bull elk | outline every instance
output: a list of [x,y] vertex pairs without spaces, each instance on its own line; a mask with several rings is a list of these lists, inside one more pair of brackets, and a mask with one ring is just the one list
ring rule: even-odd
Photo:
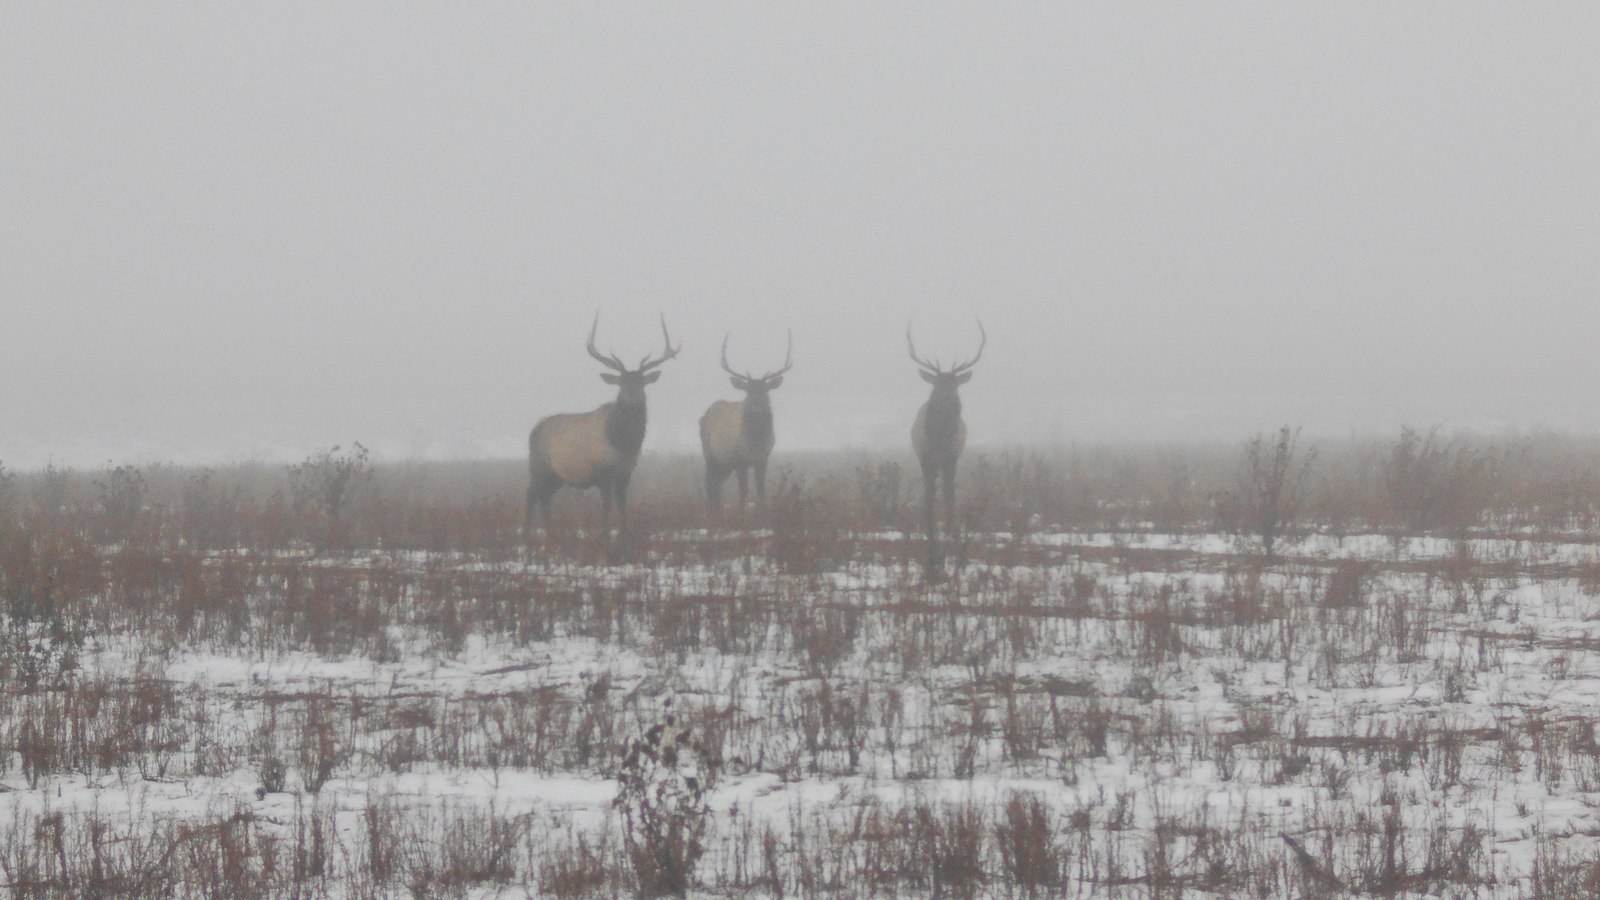
[[785,361],[781,367],[760,376],[733,370],[727,360],[727,336],[722,345],[721,365],[731,378],[732,385],[746,395],[741,401],[720,400],[713,403],[700,420],[700,434],[706,470],[707,509],[714,515],[720,512],[722,487],[731,472],[737,475],[741,509],[746,502],[749,470],[754,469],[758,505],[764,505],[767,463],[775,442],[770,393],[781,385],[784,373],[792,367],[792,330],[788,336]]
[[681,347],[673,346],[663,315],[661,322],[665,350],[657,357],[646,356],[636,367],[627,367],[615,354],[602,354],[595,348],[598,312],[586,345],[589,355],[612,371],[601,373],[603,382],[619,387],[616,399],[589,412],[551,415],[540,420],[529,434],[529,482],[524,529],[530,534],[536,504],[546,525],[550,522],[550,499],[563,486],[578,488],[598,487],[601,491],[603,528],[609,532],[612,500],[625,518],[627,488],[645,436],[647,417],[645,387],[660,378],[656,368],[677,355]]
[[936,482],[942,480],[945,517],[947,521],[954,521],[956,468],[966,441],[967,430],[962,418],[958,388],[972,377],[971,369],[979,360],[986,344],[986,333],[979,319],[980,342],[977,352],[970,360],[944,368],[937,361],[929,362],[917,354],[909,322],[906,333],[910,357],[918,365],[921,378],[932,386],[931,395],[919,410],[912,429],[912,443],[922,471],[929,568],[937,566],[941,559],[938,547],[938,518],[935,508]]

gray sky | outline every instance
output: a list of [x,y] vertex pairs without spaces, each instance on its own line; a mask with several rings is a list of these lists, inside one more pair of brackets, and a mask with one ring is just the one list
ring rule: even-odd
[[0,12],[0,459],[10,463],[296,458],[319,446],[362,439],[385,457],[516,455],[539,415],[590,408],[612,396],[582,348],[592,312],[602,310],[600,343],[634,359],[657,346],[660,310],[685,348],[651,392],[650,449],[693,449],[699,412],[731,391],[716,362],[727,329],[736,366],[776,366],[792,325],[797,364],[776,399],[780,447],[901,446],[925,389],[905,355],[902,328],[916,311],[921,349],[948,357],[971,351],[980,313],[991,343],[963,399],[975,443],[1146,437],[1228,438],[1288,420],[1327,435],[1421,425],[1594,429],[1600,412],[1600,5],[1594,4],[860,4],[6,4]]

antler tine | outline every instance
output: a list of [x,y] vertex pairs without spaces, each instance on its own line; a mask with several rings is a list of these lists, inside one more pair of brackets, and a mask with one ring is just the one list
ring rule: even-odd
[[721,349],[721,365],[724,370],[733,376],[747,380],[755,380],[747,373],[742,373],[731,368],[728,362],[726,350],[730,335],[726,334]]
[[958,373],[969,369],[977,363],[981,357],[986,343],[986,332],[980,318],[977,322],[980,332],[980,345],[975,356],[969,361],[956,365],[952,370],[953,373]]
[[912,336],[912,324],[909,320],[906,330],[906,336],[910,357],[921,367],[936,373],[941,371],[936,365],[928,362],[919,357],[916,350]]
[[763,376],[762,380],[769,380],[785,373],[792,367],[792,329],[786,329],[787,333],[786,355],[784,363],[781,368],[770,372]]
[[598,325],[599,311],[595,315],[593,323],[586,347],[588,353],[595,359],[608,367],[623,373],[627,369],[616,355],[602,355],[595,346]]
[[681,351],[681,345],[673,347],[663,313],[660,319],[664,340],[665,347],[662,355],[658,358],[652,359],[647,356],[644,362],[642,362],[638,370],[640,374],[654,368],[675,357]]

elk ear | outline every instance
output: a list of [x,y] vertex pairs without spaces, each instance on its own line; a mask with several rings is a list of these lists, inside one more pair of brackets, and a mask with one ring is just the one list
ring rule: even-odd
[[960,374],[956,381],[957,386],[967,383],[972,378],[973,374],[972,372],[968,372]]
[[777,388],[783,383],[783,376],[779,375],[766,380],[766,386],[769,391]]
[[601,373],[600,376],[605,383],[612,385],[616,385],[620,383],[620,376],[613,373]]
[[643,384],[652,384],[659,379],[661,373],[658,371],[654,372],[650,372],[643,377]]
[[924,370],[919,370],[920,375],[924,381],[930,384],[935,383],[935,376],[931,373]]
[[747,390],[749,386],[746,380],[737,376],[730,377],[730,383],[738,390],[743,391]]

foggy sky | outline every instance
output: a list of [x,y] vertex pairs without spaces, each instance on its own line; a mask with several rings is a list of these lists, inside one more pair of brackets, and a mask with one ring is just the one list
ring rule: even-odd
[[651,390],[650,450],[692,450],[704,406],[733,393],[716,362],[725,331],[736,367],[776,367],[791,326],[797,363],[775,398],[779,448],[901,447],[926,389],[905,353],[903,327],[915,312],[921,350],[948,358],[972,351],[981,314],[990,346],[962,397],[975,444],[1150,437],[1225,439],[1291,421],[1313,433],[1386,432],[1402,424],[1594,430],[1600,415],[1600,5],[1582,4],[793,4],[11,4],[0,11],[0,456],[12,468],[56,461],[296,459],[324,445],[362,440],[386,458],[517,455],[538,416],[590,408],[612,397],[582,348],[592,314],[602,312],[600,344],[632,360],[659,347],[658,311],[685,348]]

